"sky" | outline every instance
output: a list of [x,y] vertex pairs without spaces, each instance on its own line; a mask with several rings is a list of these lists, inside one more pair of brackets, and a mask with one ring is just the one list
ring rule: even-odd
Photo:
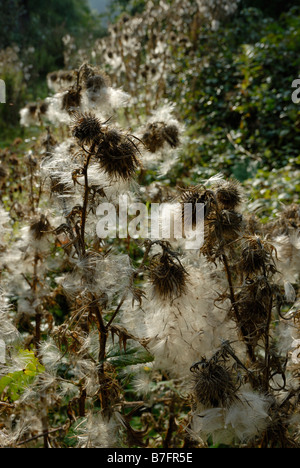
[[108,5],[108,4],[110,0],[88,0],[91,7],[91,8],[96,10],[100,13],[105,11],[106,5]]

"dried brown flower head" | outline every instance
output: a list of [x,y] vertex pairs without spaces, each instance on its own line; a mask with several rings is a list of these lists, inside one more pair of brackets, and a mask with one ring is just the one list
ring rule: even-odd
[[81,103],[81,89],[80,86],[77,90],[77,88],[72,88],[70,89],[64,94],[62,102],[62,109],[67,111],[68,112],[73,113],[71,112],[75,110],[73,109],[79,108]]
[[238,239],[241,234],[243,225],[243,217],[241,214],[234,211],[224,210],[219,211],[214,208],[208,214],[205,220],[205,242],[200,251],[211,261],[215,262],[216,258],[221,257],[225,249],[233,250],[234,246],[231,244]]
[[191,187],[184,189],[180,189],[181,193],[179,198],[179,202],[182,207],[182,216],[184,216],[184,204],[192,204],[192,221],[194,227],[196,223],[196,208],[197,204],[202,204],[204,207],[204,217],[207,217],[212,207],[216,205],[214,204],[215,198],[213,192],[209,190],[207,190],[201,186],[194,186],[196,187]]
[[204,357],[194,370],[194,392],[197,402],[208,408],[213,407],[229,407],[236,398],[237,383],[234,380],[232,371],[222,363],[213,358],[208,361]]
[[29,112],[31,116],[35,116],[35,115],[38,110],[38,105],[35,103],[29,103],[27,107]]
[[47,233],[50,229],[50,224],[48,220],[45,216],[46,215],[41,215],[40,219],[37,220],[32,223],[30,227],[30,233],[34,239],[35,240],[41,240]]
[[137,170],[141,164],[139,158],[139,151],[137,146],[133,141],[130,136],[124,134],[118,130],[113,128],[107,128],[102,132],[101,139],[96,149],[95,157],[99,162],[101,167],[112,179],[119,178],[125,180],[129,180]]
[[176,148],[180,144],[179,135],[179,130],[177,126],[173,124],[172,125],[168,125],[163,122],[156,122],[148,125],[144,134],[142,140],[147,148],[150,152],[154,153],[163,147],[164,143],[167,142],[172,148]]
[[49,103],[48,103],[44,101],[42,101],[39,105],[39,112],[41,115],[45,115],[47,112],[49,107]]
[[241,229],[243,221],[243,217],[240,213],[230,210],[222,210],[218,219],[214,226],[217,231],[220,230],[220,233],[225,241],[232,241],[238,237]]
[[110,84],[110,79],[104,74],[98,74],[96,75],[90,76],[86,79],[85,86],[88,90],[90,90],[94,92],[101,90],[100,89],[108,87]]
[[74,113],[74,124],[72,129],[72,133],[74,137],[78,140],[78,143],[82,145],[86,144],[88,145],[93,144],[97,144],[100,140],[101,135],[102,131],[102,126],[100,121],[93,114],[89,113]]
[[172,299],[179,297],[186,292],[187,278],[188,274],[174,253],[165,248],[162,254],[154,255],[151,260],[150,267],[150,280],[156,293],[165,300],[167,298]]
[[215,190],[216,197],[217,201],[221,208],[228,210],[233,210],[237,208],[240,204],[242,200],[242,196],[240,184],[236,181],[225,181],[218,186]]
[[244,238],[244,245],[241,254],[241,260],[239,266],[241,271],[248,275],[254,273],[262,273],[266,275],[268,272],[275,273],[276,270],[274,260],[272,255],[276,253],[276,251],[272,244],[271,244],[257,235],[252,236]]
[[91,90],[98,90],[104,87],[111,87],[111,80],[109,76],[103,71],[97,67],[93,67],[87,64],[83,64],[78,71],[78,79],[81,85],[85,88]]
[[48,77],[50,80],[50,81],[55,82],[56,82],[58,78],[58,74],[57,72],[53,72],[49,74]]
[[247,343],[253,346],[256,346],[258,341],[263,335],[267,327],[267,321],[273,305],[273,290],[268,281],[261,277],[256,280],[247,282],[236,295],[236,304],[238,307],[240,315],[240,325],[243,329],[244,337]]

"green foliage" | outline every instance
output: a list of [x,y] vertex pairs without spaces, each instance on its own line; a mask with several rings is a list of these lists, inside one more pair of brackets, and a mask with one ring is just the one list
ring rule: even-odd
[[[49,53],[48,61],[53,60],[57,66],[57,60],[62,60],[63,56],[62,37],[66,34],[80,35],[82,39],[87,30],[94,33],[102,32],[102,25],[92,16],[86,0],[65,0],[61,2],[57,0],[42,0],[38,1],[32,0],[3,0],[3,7],[0,22],[1,29],[4,33],[0,39],[0,48],[5,48],[15,44],[24,49],[29,46],[38,47],[37,54],[47,52]],[[48,73],[49,69],[44,70]]]
[[153,357],[143,348],[140,346],[132,346],[130,345],[122,352],[118,344],[111,349],[107,355],[107,359],[109,363],[113,365],[116,369],[120,369],[124,368],[128,366],[146,363],[153,361]]
[[293,0],[272,0],[272,3],[268,0],[241,0],[240,5],[241,8],[247,8],[251,7],[258,8],[262,11],[267,15],[273,17],[278,17],[281,13],[286,11],[290,9],[296,2]]
[[[299,10],[293,9],[283,15],[276,21],[263,15],[260,10],[248,9],[243,11],[229,23],[222,25],[222,32],[205,30],[201,34],[198,50],[188,55],[182,49],[182,56],[173,79],[174,100],[181,104],[181,111],[188,125],[194,128],[194,152],[199,155],[198,166],[209,165],[223,171],[225,167],[234,173],[236,163],[233,144],[227,136],[231,132],[233,143],[243,148],[256,160],[260,160],[270,168],[284,166],[292,158],[298,158],[300,145],[299,108],[291,99],[293,79],[297,78],[300,67],[300,57],[297,50],[300,39],[300,17]],[[250,177],[246,170],[243,175],[239,168],[237,177],[241,180]],[[197,164],[192,152],[193,167]],[[249,167],[246,160],[245,170]],[[201,139],[200,135],[205,135],[205,139]]]
[[66,0],[62,2],[58,0],[3,0],[1,4],[0,27],[1,32],[0,39],[0,78],[6,81],[7,87],[7,105],[0,105],[0,135],[2,139],[10,135],[14,136],[12,127],[18,125],[20,109],[26,102],[47,96],[47,92],[45,88],[46,76],[48,72],[64,67],[64,48],[63,39],[67,34],[76,37],[75,47],[85,47],[88,42],[104,34],[105,30],[99,18],[91,13],[86,0]]
[[0,379],[0,393],[2,401],[8,400],[13,402],[18,400],[24,391],[33,381],[36,376],[41,373],[45,371],[44,367],[40,364],[38,360],[35,356],[33,351],[19,349],[18,358],[23,365],[23,369],[8,373],[8,374]]

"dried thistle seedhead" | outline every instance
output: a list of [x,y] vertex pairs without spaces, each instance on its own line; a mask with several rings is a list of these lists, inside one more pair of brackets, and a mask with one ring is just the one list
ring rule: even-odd
[[181,193],[179,198],[179,202],[182,207],[182,216],[184,216],[184,208],[185,204],[192,204],[192,221],[194,227],[196,223],[196,208],[198,203],[204,206],[204,217],[206,218],[215,205],[215,198],[213,192],[209,190],[207,190],[201,186],[194,186],[196,187],[191,187],[184,189],[180,189]]
[[90,76],[86,79],[85,85],[86,89],[90,90],[94,92],[100,91],[101,89],[106,88],[110,86],[110,80],[108,76],[104,74],[100,73],[102,74],[98,74]]
[[30,227],[30,233],[34,239],[35,240],[40,240],[47,234],[51,227],[49,222],[47,218],[43,215],[41,215],[40,219],[33,222]]
[[69,83],[71,83],[75,78],[75,74],[74,70],[64,70],[59,72],[59,79],[64,82]]
[[80,68],[77,73],[78,73],[78,78],[83,88],[90,90],[99,90],[102,88],[111,86],[111,80],[109,76],[103,71],[97,67],[94,67],[90,65],[85,63]]
[[271,244],[257,235],[245,237],[243,248],[241,254],[241,260],[239,266],[240,270],[248,275],[256,273],[262,273],[266,275],[268,273],[274,274],[276,271],[273,254],[276,254],[276,251],[272,244]]
[[215,224],[215,228],[218,232],[219,228],[221,230],[221,234],[224,240],[229,242],[235,240],[240,234],[243,222],[243,217],[241,214],[231,210],[222,210],[218,219]]
[[135,173],[141,165],[139,158],[139,151],[137,146],[128,135],[124,134],[118,130],[113,128],[107,128],[102,133],[101,139],[97,147],[95,158],[99,161],[101,169],[102,169],[113,179],[120,178],[124,180],[129,180]]
[[64,94],[62,102],[62,110],[66,110],[67,112],[72,113],[75,109],[80,107],[81,101],[81,89],[80,86],[77,90],[77,88],[72,88],[70,89]]
[[177,126],[173,124],[169,125],[163,122],[156,122],[148,125],[144,134],[142,140],[147,148],[150,152],[154,153],[163,147],[164,143],[167,142],[172,148],[176,148],[180,144],[179,135],[179,130]]
[[179,144],[180,143],[179,136],[179,130],[177,126],[173,124],[171,125],[166,125],[163,132],[165,140],[167,141],[172,148],[176,148]]
[[225,181],[215,188],[216,199],[218,203],[222,209],[231,210],[235,210],[240,204],[242,200],[242,194],[240,184],[236,181]]
[[261,277],[259,277],[256,281],[252,281],[244,285],[240,291],[236,295],[236,303],[239,309],[241,323],[239,325],[243,327],[246,343],[256,346],[258,341],[263,335],[267,326],[268,317],[270,313],[270,309],[274,303],[273,296],[273,290],[268,281]]
[[41,103],[40,101],[39,107],[39,111],[40,115],[45,115],[47,112],[49,107],[49,103],[45,102],[46,101],[42,101]]
[[58,79],[58,72],[50,72],[52,73],[48,74],[48,77],[51,82],[55,83]]
[[234,246],[232,243],[239,238],[243,229],[243,217],[240,213],[233,211],[225,210],[217,211],[215,205],[210,211],[205,220],[205,242],[200,251],[206,256],[208,260],[213,262],[223,254],[226,250],[232,252],[234,251]]
[[294,221],[298,223],[300,222],[300,208],[299,204],[294,203],[284,208],[282,214],[282,218],[284,218],[290,221]]
[[236,394],[237,388],[237,384],[234,379],[233,372],[222,363],[213,358],[208,361],[204,357],[203,359],[194,370],[193,383],[195,397],[197,402],[203,405],[207,408],[226,407],[230,406],[237,398]]
[[84,145],[96,144],[99,142],[102,131],[102,126],[100,122],[93,114],[89,113],[78,113],[78,112],[74,114],[74,123],[72,128],[72,132],[73,136],[77,139],[79,144]]
[[165,248],[163,253],[152,257],[150,265],[150,280],[156,293],[163,299],[174,299],[180,296],[186,292],[187,280],[188,274],[177,258],[170,253]]
[[38,105],[35,103],[31,103],[27,105],[28,110],[31,116],[34,117],[36,114],[38,110]]
[[142,140],[147,148],[150,152],[154,153],[162,147],[164,143],[164,139],[161,131],[158,124],[154,123],[149,125],[148,126],[142,138]]

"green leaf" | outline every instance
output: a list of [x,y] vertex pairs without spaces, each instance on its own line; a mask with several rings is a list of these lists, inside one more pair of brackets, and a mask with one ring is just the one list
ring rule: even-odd
[[33,381],[36,376],[45,371],[45,369],[40,363],[32,351],[20,349],[18,355],[18,359],[24,362],[24,367],[22,370],[10,373],[0,379],[0,396],[6,400],[8,399],[14,402],[19,399],[21,395],[25,390]]

